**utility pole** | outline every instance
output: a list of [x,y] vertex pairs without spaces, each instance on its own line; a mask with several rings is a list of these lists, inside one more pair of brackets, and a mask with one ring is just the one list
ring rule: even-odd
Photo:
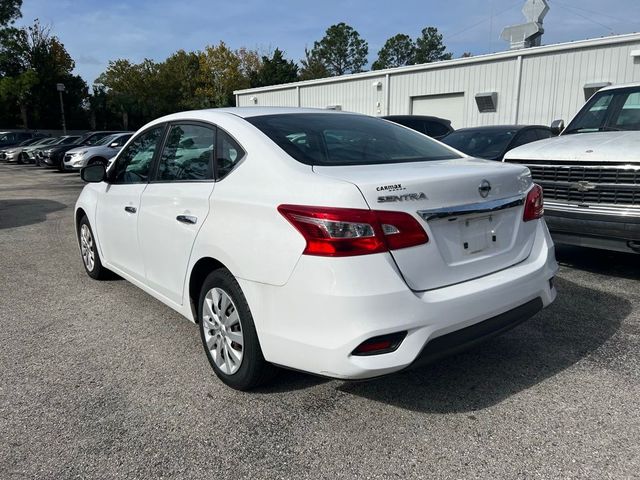
[[66,135],[67,131],[66,130],[66,126],[64,109],[63,98],[62,94],[65,90],[65,85],[62,83],[57,83],[56,87],[59,94],[61,113],[63,135]]

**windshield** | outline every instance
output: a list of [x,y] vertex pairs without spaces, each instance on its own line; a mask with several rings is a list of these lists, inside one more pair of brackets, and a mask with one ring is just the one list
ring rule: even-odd
[[598,93],[591,98],[562,134],[583,133],[603,131],[623,131],[640,130],[640,87],[635,87],[605,91]]
[[117,137],[117,135],[113,134],[114,135],[109,135],[96,142],[93,146],[99,146],[108,145],[114,141]]
[[258,128],[289,155],[300,162],[311,165],[339,166],[344,165],[361,165],[427,161],[461,158],[450,150],[425,136],[390,122],[367,116],[346,114],[320,113],[301,113],[296,114],[270,115],[246,118],[246,120]]
[[501,156],[518,132],[516,128],[506,130],[460,130],[452,133],[445,137],[442,142],[470,156],[488,159],[493,159]]

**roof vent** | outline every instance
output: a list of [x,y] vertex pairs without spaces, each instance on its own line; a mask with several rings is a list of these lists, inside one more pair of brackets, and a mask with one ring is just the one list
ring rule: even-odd
[[585,100],[589,100],[593,95],[603,88],[610,86],[612,82],[601,82],[595,83],[585,84],[583,88],[584,90]]
[[501,36],[503,40],[510,42],[510,46],[511,50],[533,47],[541,45],[541,39],[544,32],[543,26],[543,20],[549,11],[549,5],[547,0],[527,0],[522,11],[526,19],[526,23],[507,27],[503,31]]
[[497,92],[489,92],[483,93],[476,94],[475,99],[480,113],[489,113],[497,111]]

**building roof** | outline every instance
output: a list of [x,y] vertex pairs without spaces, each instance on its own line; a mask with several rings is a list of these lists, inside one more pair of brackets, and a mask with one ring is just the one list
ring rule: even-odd
[[407,66],[325,78],[270,86],[238,90],[234,91],[234,95],[242,95],[294,88],[305,86],[325,84],[346,81],[380,77],[389,74],[395,74],[446,68],[463,65],[515,58],[522,56],[531,56],[587,48],[636,42],[640,42],[640,33],[627,34],[548,45],[501,52],[417,65]]

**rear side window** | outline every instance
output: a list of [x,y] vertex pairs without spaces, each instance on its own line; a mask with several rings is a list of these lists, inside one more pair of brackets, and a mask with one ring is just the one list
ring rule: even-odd
[[231,136],[222,130],[218,129],[217,144],[217,156],[216,160],[217,174],[217,178],[220,179],[226,176],[240,161],[244,157],[245,153],[243,149],[239,145]]
[[275,143],[293,158],[305,164],[333,166],[348,165],[361,165],[428,161],[459,158],[456,154],[431,139],[390,122],[371,117],[348,114],[316,113],[271,115],[246,118],[247,120],[263,132]]
[[439,138],[444,136],[448,134],[450,130],[447,126],[441,123],[432,121],[428,121],[426,124],[426,134],[434,138]]
[[213,156],[215,140],[215,130],[210,127],[192,124],[171,125],[158,167],[157,181],[180,181],[213,180]]

